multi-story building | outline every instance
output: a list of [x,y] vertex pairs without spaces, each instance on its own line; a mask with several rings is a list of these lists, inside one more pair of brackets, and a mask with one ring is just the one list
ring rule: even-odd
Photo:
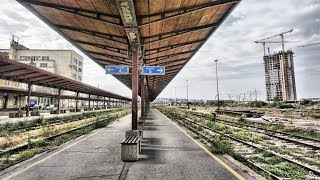
[[[10,49],[0,49],[0,55],[5,56],[10,59],[34,66],[41,69],[78,81],[82,81],[83,77],[83,57],[79,55],[79,54],[72,50],[54,50],[34,49],[30,49],[24,46],[13,40],[12,40],[10,44]],[[4,109],[9,108],[16,108],[17,106],[15,98],[14,99],[15,95],[1,94],[0,99],[0,108]],[[6,86],[25,89],[27,84],[12,82],[10,81],[0,80],[0,86]],[[37,86],[33,86],[33,90],[38,91],[42,91],[55,93],[57,90],[49,88]],[[36,101],[41,105],[50,104],[54,103],[52,99],[48,98],[38,98]],[[75,102],[71,103],[67,100],[66,100],[61,101],[62,107],[71,105],[72,107]],[[74,95],[74,92],[69,92],[65,91],[61,94],[68,95]],[[25,97],[22,100],[25,105]]]
[[295,79],[294,69],[293,56],[293,51],[288,51],[286,52],[281,52],[270,55],[264,56],[265,72],[266,87],[267,95],[267,100],[272,101],[276,99],[284,101],[292,101],[297,99]]

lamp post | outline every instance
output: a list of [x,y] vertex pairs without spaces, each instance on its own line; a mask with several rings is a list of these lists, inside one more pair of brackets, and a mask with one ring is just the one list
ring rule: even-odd
[[187,84],[187,106],[189,110],[189,106],[188,95],[188,80],[186,80]]
[[177,99],[176,90],[176,86],[175,89],[175,103],[177,107]]
[[217,103],[218,107],[218,111],[220,109],[220,105],[219,92],[218,76],[218,59],[215,60],[216,66],[216,77],[217,87],[217,91],[218,105]]

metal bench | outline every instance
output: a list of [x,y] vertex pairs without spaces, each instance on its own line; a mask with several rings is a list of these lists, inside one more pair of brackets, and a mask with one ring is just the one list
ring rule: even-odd
[[136,161],[138,160],[139,156],[139,146],[140,140],[138,136],[127,136],[121,143],[121,160],[125,162]]

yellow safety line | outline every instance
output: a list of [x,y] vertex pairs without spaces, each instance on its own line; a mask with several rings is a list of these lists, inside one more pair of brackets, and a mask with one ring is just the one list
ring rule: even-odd
[[51,158],[61,152],[75,145],[92,136],[103,130],[104,129],[101,129],[97,131],[88,136],[87,136],[80,140],[75,142],[64,148],[44,158],[34,163],[19,171],[3,179],[6,180],[13,179],[15,177],[31,168]]
[[172,120],[168,118],[160,112],[160,113],[174,125],[182,132],[188,137],[197,145],[213,158],[215,160],[225,168],[237,178],[240,180],[245,180],[245,178],[244,178],[239,174],[235,171],[233,169],[220,159],[209,151],[209,150],[202,145],[188,134],[187,133],[186,131],[179,126],[173,122],[172,121]]

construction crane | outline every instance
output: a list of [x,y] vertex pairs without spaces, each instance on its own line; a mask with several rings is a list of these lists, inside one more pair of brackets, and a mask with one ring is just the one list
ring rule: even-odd
[[294,29],[291,29],[291,30],[279,33],[275,35],[269,36],[271,37],[264,38],[260,40],[257,41],[263,41],[271,39],[275,37],[276,37],[280,36],[281,38],[282,47],[283,53],[285,51],[284,42],[285,44],[284,38],[284,34],[292,33]]
[[294,41],[283,41],[285,42],[279,41],[254,41],[254,43],[258,44],[262,44],[263,46],[264,52],[264,56],[266,56],[266,44],[270,44],[283,43],[298,43]]
[[305,47],[314,46],[315,45],[319,45],[320,43],[320,42],[315,43],[309,44],[298,46],[298,48]]

